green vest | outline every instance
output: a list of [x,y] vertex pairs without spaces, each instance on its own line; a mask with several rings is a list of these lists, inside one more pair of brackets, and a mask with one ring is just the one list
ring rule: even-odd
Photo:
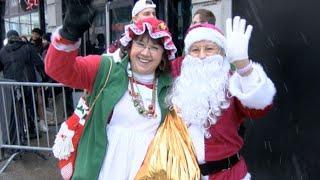
[[[93,101],[104,85],[112,61],[113,64],[109,78],[106,86],[97,100],[90,113],[90,116],[86,124],[78,146],[76,159],[74,173],[72,179],[77,180],[89,180],[98,179],[99,174],[106,154],[108,145],[106,128],[107,124],[107,120],[114,107],[118,102],[127,90],[128,86],[128,77],[127,75],[128,55],[119,63],[115,63],[111,57],[106,56],[102,56],[99,68],[94,84],[93,90],[88,99],[90,106],[93,102]],[[165,103],[165,98],[172,84],[172,79],[170,73],[163,73],[159,75],[157,93],[161,111],[161,121],[162,123],[168,111],[168,109]]]

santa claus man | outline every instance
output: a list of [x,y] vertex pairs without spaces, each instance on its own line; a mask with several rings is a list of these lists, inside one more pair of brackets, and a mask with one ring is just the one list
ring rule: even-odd
[[[185,39],[185,52],[186,56],[182,62],[173,62],[173,69],[179,70],[176,77],[170,98],[171,102],[178,110],[180,115],[187,125],[191,137],[196,150],[196,154],[203,179],[226,180],[251,179],[244,160],[239,152],[243,145],[243,140],[238,133],[238,129],[243,122],[245,118],[258,118],[264,115],[269,110],[276,92],[274,85],[264,71],[261,65],[249,59],[248,54],[248,45],[252,29],[251,25],[246,26],[246,21],[236,16],[233,20],[228,19],[226,23],[226,38],[217,27],[209,24],[200,24],[190,27]],[[231,71],[231,65],[237,69]]]

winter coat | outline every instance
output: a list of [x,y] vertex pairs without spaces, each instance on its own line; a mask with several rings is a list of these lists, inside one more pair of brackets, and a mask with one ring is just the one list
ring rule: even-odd
[[[25,42],[18,40],[7,43],[7,45],[0,50],[0,71],[3,71],[3,76],[7,79],[11,79],[20,82],[37,82],[41,81],[41,78],[45,77],[44,64],[40,57],[36,52],[33,47],[33,46]],[[36,74],[40,75],[40,80],[39,78]]]

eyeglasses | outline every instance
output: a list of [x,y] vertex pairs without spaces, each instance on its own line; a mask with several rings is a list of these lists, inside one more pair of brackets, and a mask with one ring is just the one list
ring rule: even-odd
[[157,45],[153,45],[147,46],[147,44],[141,41],[135,41],[134,39],[133,43],[137,46],[135,47],[142,51],[147,48],[152,54],[158,53],[159,52],[163,50],[164,49],[160,47],[162,46]]
[[189,50],[189,53],[191,56],[198,57],[203,54],[203,55],[210,56],[214,55],[215,54],[219,54],[221,52],[221,48],[219,46],[213,45],[207,45],[203,46],[191,46]]

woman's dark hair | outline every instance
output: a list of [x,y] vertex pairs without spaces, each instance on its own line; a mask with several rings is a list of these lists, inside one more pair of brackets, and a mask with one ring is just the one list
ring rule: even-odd
[[163,52],[161,61],[156,71],[156,73],[165,72],[170,72],[171,70],[170,62],[168,59],[168,51],[164,48],[163,43],[163,38],[157,39],[152,39],[146,31],[145,33],[139,36],[135,36],[131,42],[125,47],[120,45],[121,53],[120,57],[123,58],[126,54],[130,54],[130,52],[132,45],[133,40],[140,40],[147,36],[155,43],[161,46],[164,50]]

